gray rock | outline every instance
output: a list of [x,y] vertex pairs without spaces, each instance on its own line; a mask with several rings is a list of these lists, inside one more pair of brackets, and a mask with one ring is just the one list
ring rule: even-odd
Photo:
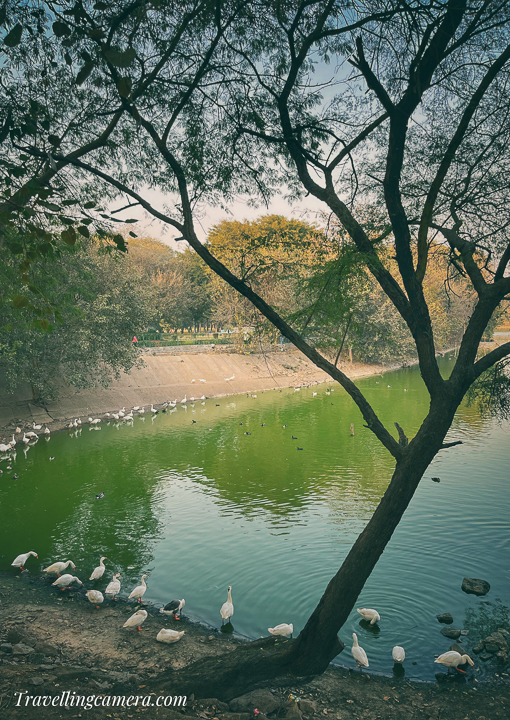
[[7,641],[12,644],[17,644],[21,642],[22,638],[22,636],[20,632],[16,630],[11,628],[8,632],[7,635]]
[[472,649],[473,653],[478,654],[479,654],[484,651],[484,643],[482,642],[478,642]]
[[460,637],[461,633],[462,632],[458,629],[451,627],[445,627],[440,631],[442,635],[450,639],[452,639],[456,640]]
[[301,712],[306,716],[312,715],[316,712],[317,708],[316,702],[308,699],[304,699],[299,701],[298,705]]
[[54,657],[58,655],[58,648],[50,643],[41,642],[35,644],[34,648],[37,653],[41,653],[49,657]]
[[216,698],[205,698],[199,700],[195,705],[201,708],[212,708],[219,712],[229,712],[229,707],[227,703],[223,702]]
[[255,690],[230,701],[229,707],[232,712],[247,712],[252,713],[256,707],[263,713],[267,715],[275,710],[279,707],[279,703],[268,689]]
[[437,618],[439,623],[448,624],[452,624],[453,622],[453,616],[449,613],[443,613],[435,616]]
[[302,720],[302,714],[298,706],[298,703],[294,701],[289,701],[285,706],[285,718],[288,720]]
[[498,627],[497,632],[500,633],[505,636],[509,636],[510,634],[509,630],[508,632],[505,628],[499,628]]
[[480,654],[479,657],[481,660],[485,662],[491,659],[493,656],[489,653],[483,652],[485,653]]
[[494,632],[484,640],[485,645],[488,643],[497,645],[499,649],[507,651],[509,647],[504,635],[498,631],[499,632]]
[[461,588],[465,593],[470,594],[474,594],[478,596],[482,596],[487,594],[490,589],[490,584],[486,581],[482,579],[477,579],[465,577],[463,580]]
[[508,660],[508,652],[503,650],[500,650],[496,655],[497,661],[503,664],[505,664]]
[[485,651],[488,653],[492,654],[496,654],[499,650],[499,646],[495,643],[489,642],[485,642]]
[[44,654],[35,652],[31,655],[30,660],[30,662],[35,665],[40,665],[46,662],[46,658]]
[[13,645],[12,650],[13,654],[16,655],[27,655],[35,652],[33,648],[29,646],[22,643],[18,643],[18,644]]
[[13,647],[11,643],[3,643],[1,644],[0,645],[0,651],[11,654],[13,651]]
[[35,677],[30,678],[29,683],[32,685],[36,686],[44,684],[45,680],[41,677],[37,676],[33,676]]

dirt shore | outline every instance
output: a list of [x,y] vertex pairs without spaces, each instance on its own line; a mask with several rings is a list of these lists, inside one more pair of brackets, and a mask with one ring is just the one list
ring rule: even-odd
[[[15,569],[0,579],[0,604],[2,619],[0,634],[0,719],[7,720],[18,718],[48,719],[85,717],[91,720],[139,717],[182,719],[182,714],[203,720],[252,720],[254,708],[260,706],[259,720],[265,720],[264,710],[271,718],[302,720],[330,717],[335,720],[493,720],[507,718],[510,707],[510,684],[484,685],[477,683],[472,670],[465,677],[457,673],[437,684],[408,682],[405,677],[383,678],[371,675],[369,670],[347,672],[332,666],[322,675],[309,682],[284,687],[272,686],[254,698],[228,705],[214,698],[200,699],[188,696],[185,708],[147,707],[141,704],[179,694],[179,688],[164,686],[158,682],[158,673],[167,668],[179,669],[205,656],[215,656],[234,651],[241,640],[223,634],[219,628],[210,628],[188,621],[185,615],[178,621],[160,614],[158,609],[145,605],[148,615],[141,632],[123,628],[123,623],[136,609],[133,602],[107,600],[97,609],[88,602],[82,589],[62,592],[50,586],[50,580],[34,578]],[[98,698],[103,707],[62,707],[59,698],[68,691],[72,695]],[[184,630],[185,634],[178,643],[168,645],[156,642],[155,637],[162,627]],[[137,707],[109,707],[113,697],[141,696]],[[42,700],[27,700],[28,696],[56,699],[55,706],[41,707]],[[346,647],[344,664],[355,666]]]

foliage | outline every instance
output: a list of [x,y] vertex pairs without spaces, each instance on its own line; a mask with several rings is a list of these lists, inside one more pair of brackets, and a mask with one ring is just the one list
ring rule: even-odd
[[[143,287],[123,256],[115,257],[99,252],[91,242],[62,252],[57,261],[55,257],[37,260],[31,264],[29,280],[22,280],[13,259],[4,251],[1,273],[0,332],[0,365],[12,390],[23,381],[31,385],[34,399],[44,401],[58,397],[63,382],[82,388],[99,383],[106,387],[112,377],[119,377],[121,371],[128,371],[139,362],[132,340],[133,335],[144,329],[152,317],[151,296]],[[30,301],[23,305],[19,299],[29,297]]]
[[495,364],[481,375],[470,387],[467,393],[467,399],[468,405],[476,405],[482,416],[490,416],[498,418],[500,420],[510,420],[510,359],[507,358]]

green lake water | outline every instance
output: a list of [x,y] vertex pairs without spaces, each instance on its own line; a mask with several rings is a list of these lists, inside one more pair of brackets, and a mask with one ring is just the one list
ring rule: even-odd
[[[1,572],[20,573],[9,565],[17,554],[35,549],[40,559],[30,558],[26,566],[33,576],[55,560],[73,559],[78,577],[86,582],[101,555],[107,555],[105,579],[94,587],[103,589],[114,571],[122,574],[122,595],[127,596],[144,572],[150,574],[145,600],[161,605],[175,598],[186,598],[185,615],[217,627],[221,625],[219,610],[232,584],[234,631],[254,639],[267,634],[267,627],[292,622],[297,635],[375,508],[391,477],[393,460],[364,425],[358,409],[337,384],[197,401],[143,420],[58,433],[26,450],[19,446],[10,472],[7,459],[0,463]],[[357,607],[377,608],[382,622],[370,629],[354,610],[339,634],[347,646],[335,662],[353,667],[350,649],[353,630],[368,654],[371,672],[392,674],[391,648],[398,643],[406,649],[405,673],[408,678],[431,680],[440,667],[432,661],[453,642],[442,636],[436,614],[451,611],[456,628],[470,630],[463,643],[468,650],[494,614],[499,627],[510,599],[509,540],[510,426],[481,419],[474,408],[461,407],[447,439],[463,441],[463,445],[441,452],[431,465],[401,523],[358,600]],[[427,395],[417,367],[357,381],[388,428],[397,420],[410,437],[417,431],[427,409]],[[463,576],[487,579],[492,589],[484,599],[462,593]],[[476,676],[480,679],[510,670],[477,660]]]

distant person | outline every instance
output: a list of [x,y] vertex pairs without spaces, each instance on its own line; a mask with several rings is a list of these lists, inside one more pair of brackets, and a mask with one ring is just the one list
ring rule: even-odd
[[132,342],[136,348],[138,345],[138,341],[136,336],[133,336],[133,338]]

